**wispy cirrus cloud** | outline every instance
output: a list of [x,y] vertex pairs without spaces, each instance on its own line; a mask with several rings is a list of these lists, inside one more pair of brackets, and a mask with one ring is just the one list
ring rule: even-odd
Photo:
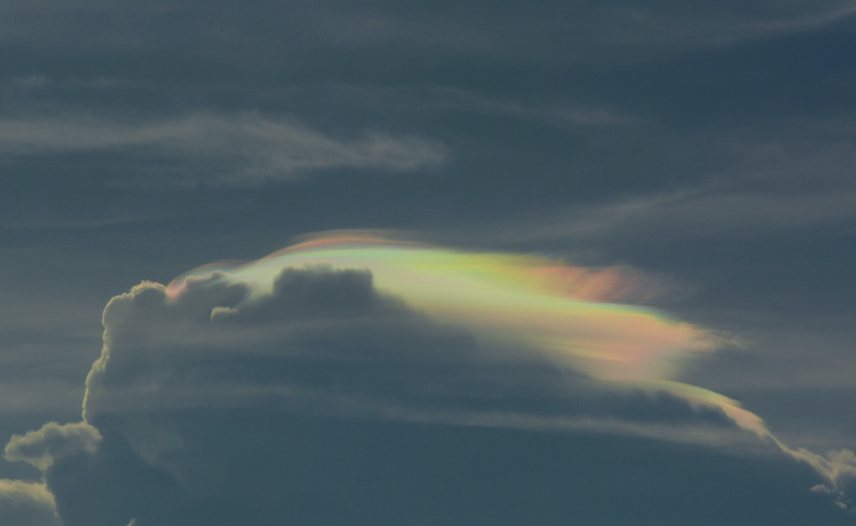
[[[640,128],[651,133],[640,152],[658,156],[672,164],[670,169],[685,174],[683,185],[662,184],[660,189],[644,192],[613,193],[606,199],[572,204],[527,214],[489,225],[456,226],[453,236],[506,243],[559,240],[644,242],[669,243],[682,240],[720,238],[740,239],[820,227],[834,228],[831,232],[850,232],[856,220],[856,187],[853,168],[856,157],[856,133],[851,119],[778,122],[776,129],[736,129],[724,132],[707,129],[688,132],[686,137],[664,134],[651,122]],[[634,165],[607,165],[610,169],[634,173]]]
[[[144,5],[95,1],[58,6],[47,2],[8,2],[4,23],[0,25],[0,42],[35,43],[53,53],[103,56],[104,51],[175,50],[177,54],[234,65],[238,56],[251,61],[264,60],[265,49],[280,49],[296,43],[309,52],[276,57],[284,64],[303,66],[320,53],[342,51],[355,57],[367,50],[394,60],[442,55],[468,59],[483,58],[519,64],[559,64],[647,60],[701,48],[710,48],[816,29],[853,15],[854,2],[841,0],[778,2],[761,1],[737,4],[709,1],[694,3],[691,10],[666,2],[636,2],[614,1],[595,3],[543,2],[537,8],[512,2],[501,6],[473,3],[451,7],[441,4],[429,7],[389,4],[364,6],[333,0],[311,6],[267,3],[263,12],[280,21],[275,31],[254,13],[237,15],[221,3],[152,3]],[[122,12],[134,12],[134,17],[123,17]],[[246,31],[252,26],[262,31]]]
[[628,45],[635,42],[653,47],[661,46],[690,47],[711,47],[733,44],[748,40],[779,36],[802,31],[809,31],[844,19],[856,13],[856,5],[847,1],[829,1],[825,2],[753,2],[752,10],[736,11],[724,4],[716,2],[702,2],[702,14],[696,11],[686,12],[654,4],[646,6],[614,6],[604,10],[614,18],[626,32],[604,30],[604,36],[609,35],[614,44],[621,43]]
[[822,191],[803,194],[782,192],[778,193],[694,188],[690,189],[628,197],[599,205],[578,206],[532,221],[522,220],[517,226],[510,224],[502,230],[504,240],[563,239],[591,240],[610,238],[625,238],[648,239],[653,236],[660,241],[674,241],[682,239],[716,237],[730,235],[749,236],[836,223],[854,218],[856,207],[856,192]]
[[637,122],[634,116],[611,108],[579,103],[575,104],[564,103],[535,105],[488,97],[464,90],[448,87],[434,87],[429,92],[433,99],[431,105],[446,110],[456,110],[491,115],[501,115],[561,128],[578,129],[587,128],[592,129],[611,128],[615,127],[624,128]]
[[411,135],[398,136],[365,130],[350,138],[338,138],[284,118],[267,118],[255,113],[222,114],[196,113],[183,117],[145,121],[127,122],[91,115],[32,116],[0,119],[0,156],[46,155],[70,153],[114,153],[146,156],[147,161],[166,161],[166,172],[183,181],[228,184],[256,184],[261,182],[298,180],[314,172],[339,169],[373,170],[396,173],[427,169],[441,165],[447,160],[448,148],[440,142]]

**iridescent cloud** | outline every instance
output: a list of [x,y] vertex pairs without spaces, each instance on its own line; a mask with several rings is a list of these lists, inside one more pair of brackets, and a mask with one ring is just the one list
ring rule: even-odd
[[270,293],[275,278],[283,268],[325,265],[340,268],[366,268],[372,272],[376,288],[404,298],[409,304],[436,319],[467,326],[482,340],[498,348],[517,347],[541,354],[599,379],[617,381],[650,381],[670,378],[678,360],[689,353],[714,350],[721,341],[711,332],[670,318],[665,313],[643,306],[621,303],[622,299],[648,294],[644,280],[634,271],[617,267],[592,269],[571,266],[561,261],[540,256],[466,252],[407,241],[396,241],[363,232],[350,232],[316,237],[251,263],[218,263],[198,268],[175,279],[167,289],[172,298],[180,295],[188,279],[221,270],[230,279],[248,283],[256,295]]
[[[832,452],[824,457],[803,449],[791,449],[771,434],[760,417],[741,407],[737,401],[703,388],[677,382],[682,364],[694,354],[713,351],[726,341],[712,331],[674,319],[663,312],[639,303],[658,291],[644,275],[626,267],[582,268],[550,257],[456,250],[396,238],[394,233],[345,231],[317,235],[254,262],[222,262],[200,267],[175,279],[166,289],[167,304],[179,301],[185,291],[226,283],[243,283],[249,293],[235,311],[271,296],[277,277],[287,268],[369,269],[376,290],[403,298],[410,306],[433,319],[468,329],[476,338],[479,348],[497,360],[526,360],[545,361],[586,374],[619,393],[640,390],[648,393],[667,392],[698,408],[718,408],[741,429],[754,433],[767,445],[813,467],[827,482],[814,489],[843,497],[842,488],[856,477],[856,457],[849,451]],[[540,426],[568,424],[571,428],[588,425],[590,419],[565,422],[560,416],[549,422],[537,415],[484,413],[471,416],[470,424],[501,422]],[[646,436],[678,439],[681,432],[708,434],[709,428],[651,427],[638,431]],[[612,426],[619,431],[640,426],[609,416],[591,424],[607,430]]]

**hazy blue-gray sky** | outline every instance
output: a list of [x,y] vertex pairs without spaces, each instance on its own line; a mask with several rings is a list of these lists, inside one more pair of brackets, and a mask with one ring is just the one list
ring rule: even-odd
[[[856,134],[856,1],[635,2],[271,2],[11,1],[0,4],[0,439],[9,444],[0,466],[0,524],[70,526],[294,524],[301,525],[782,525],[855,524],[852,484],[856,473]],[[444,320],[400,290],[384,288],[379,269],[314,267],[274,276],[269,296],[250,298],[244,277],[195,283],[178,301],[153,284],[111,301],[144,280],[165,285],[187,270],[218,260],[256,260],[311,232],[368,229],[473,254],[514,253],[547,257],[573,267],[610,268],[658,292],[623,300],[658,320],[680,320],[718,337],[705,353],[676,351],[670,373],[645,380],[671,380],[728,396],[765,421],[760,436],[715,404],[704,404],[677,388],[630,387],[575,364],[547,359],[517,341],[491,338],[475,311]]]

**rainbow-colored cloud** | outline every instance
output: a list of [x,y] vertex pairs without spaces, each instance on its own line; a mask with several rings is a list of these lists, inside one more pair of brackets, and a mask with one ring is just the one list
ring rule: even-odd
[[487,348],[527,353],[532,358],[547,359],[598,379],[649,390],[665,390],[694,404],[719,407],[739,425],[763,436],[769,435],[759,417],[741,408],[737,402],[705,389],[674,382],[682,360],[695,353],[712,351],[723,343],[722,338],[707,330],[672,318],[656,309],[628,302],[654,294],[649,280],[631,269],[616,267],[595,269],[572,266],[559,260],[541,256],[461,251],[393,238],[389,233],[349,231],[317,235],[254,262],[223,262],[199,267],[175,279],[166,289],[169,297],[179,297],[189,281],[221,270],[225,279],[248,283],[256,298],[271,292],[274,280],[283,268],[323,265],[339,268],[370,269],[377,289],[399,296],[434,319],[468,327]]
[[179,277],[168,286],[168,294],[173,297],[180,295],[188,280],[217,270],[225,272],[229,279],[248,283],[257,295],[269,293],[275,278],[283,268],[320,265],[371,270],[376,288],[404,298],[410,305],[439,320],[463,325],[474,331],[480,339],[501,348],[511,344],[540,353],[599,379],[623,381],[648,381],[669,379],[679,359],[689,353],[715,349],[721,340],[709,331],[672,319],[656,309],[620,302],[627,298],[636,298],[652,293],[638,272],[620,268],[591,269],[571,266],[557,260],[538,256],[466,252],[407,241],[397,241],[361,232],[318,236],[250,263],[218,263],[201,267]]
[[[447,249],[395,237],[394,233],[349,231],[320,234],[254,262],[222,262],[200,267],[175,279],[168,287],[147,282],[112,300],[105,310],[105,345],[87,380],[86,408],[91,394],[106,408],[114,396],[124,404],[155,393],[150,385],[104,384],[102,376],[121,369],[121,361],[109,366],[110,356],[141,352],[147,360],[150,347],[122,347],[135,338],[119,338],[120,345],[113,350],[113,330],[121,336],[126,321],[132,329],[137,306],[147,313],[139,323],[149,327],[148,309],[156,309],[165,321],[193,306],[192,324],[177,318],[179,329],[167,328],[165,339],[185,337],[194,345],[223,341],[228,348],[237,336],[245,347],[249,333],[228,333],[237,327],[221,320],[248,321],[243,329],[253,331],[252,316],[287,298],[288,290],[280,287],[288,269],[305,269],[295,275],[331,276],[329,269],[369,269],[370,273],[356,272],[374,292],[402,298],[410,306],[401,312],[420,311],[433,320],[463,328],[475,337],[479,359],[504,363],[504,371],[517,371],[521,361],[544,362],[585,374],[595,381],[544,386],[555,401],[580,395],[575,389],[605,390],[618,396],[648,393],[655,404],[663,393],[682,399],[704,416],[719,410],[747,434],[719,424],[719,418],[675,422],[629,418],[622,412],[577,411],[544,413],[507,405],[474,406],[466,404],[467,389],[452,388],[444,396],[464,396],[459,407],[407,405],[408,388],[420,389],[409,383],[412,378],[387,378],[366,363],[354,370],[355,360],[342,373],[380,384],[405,385],[401,400],[370,397],[364,385],[353,392],[287,383],[274,386],[242,384],[207,386],[206,404],[216,395],[234,404],[237,396],[281,396],[301,403],[313,400],[325,407],[344,408],[375,417],[469,425],[595,430],[714,445],[744,445],[782,453],[812,466],[825,482],[812,490],[836,496],[836,503],[849,509],[842,489],[856,477],[856,457],[848,450],[831,452],[824,457],[804,449],[791,449],[771,434],[762,419],[732,399],[706,389],[678,382],[682,365],[695,354],[713,351],[727,342],[712,331],[674,319],[663,312],[642,304],[645,298],[657,292],[650,279],[632,269],[616,267],[594,269],[578,267],[550,257]],[[184,382],[168,382],[176,375],[164,374],[162,390],[171,402],[193,402]],[[278,320],[258,333],[259,339],[288,337],[293,326]],[[240,292],[222,305],[223,292]],[[387,374],[410,373],[393,365]],[[313,324],[314,329],[334,330],[335,321],[330,326]],[[218,375],[195,374],[197,382]],[[429,348],[431,353],[449,350],[443,346]],[[202,321],[210,308],[212,325]],[[508,387],[504,379],[490,389]]]

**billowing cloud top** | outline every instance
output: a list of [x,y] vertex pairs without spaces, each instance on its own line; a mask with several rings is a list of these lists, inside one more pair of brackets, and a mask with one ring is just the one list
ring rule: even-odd
[[[297,440],[304,426],[326,441],[342,432],[342,444],[328,444],[330,452],[351,448],[348,434],[371,428],[374,442],[390,422],[432,424],[439,429],[503,428],[507,430],[584,431],[764,451],[812,466],[816,472],[814,493],[830,493],[841,507],[849,506],[842,489],[856,474],[856,458],[847,450],[823,456],[786,447],[769,432],[760,418],[723,395],[671,380],[685,357],[714,349],[724,341],[708,330],[673,319],[638,302],[657,292],[655,282],[627,268],[585,269],[545,257],[450,250],[362,231],[318,236],[254,262],[209,264],[179,277],[168,286],[146,281],[110,301],[103,312],[104,345],[86,380],[83,423],[49,424],[8,442],[5,458],[27,462],[40,469],[65,526],[113,524],[203,524],[208,511],[222,505],[233,510],[278,509],[267,488],[296,484],[290,472],[301,450],[279,446]],[[346,431],[329,431],[317,418],[329,418]],[[254,455],[260,443],[276,444]],[[239,489],[257,483],[257,494]]]
[[724,340],[711,331],[673,319],[661,311],[637,304],[658,294],[658,282],[631,268],[617,267],[594,269],[574,266],[544,256],[471,252],[442,248],[401,238],[390,232],[364,231],[341,231],[316,235],[254,262],[221,262],[203,266],[177,277],[167,288],[167,294],[175,301],[192,282],[202,280],[212,286],[241,282],[249,287],[250,300],[271,294],[273,285],[283,268],[328,265],[335,267],[371,269],[376,288],[401,296],[412,306],[427,312],[432,318],[467,327],[496,354],[512,346],[518,359],[524,353],[549,360],[600,380],[619,381],[638,388],[670,392],[696,406],[716,406],[739,425],[762,436],[769,435],[761,419],[740,407],[736,401],[704,389],[670,381],[680,368],[680,360],[694,353],[715,350]]
[[[390,232],[364,231],[338,231],[313,236],[255,262],[221,262],[197,268],[175,279],[167,288],[167,295],[177,302],[190,284],[208,287],[241,284],[247,286],[247,304],[273,294],[283,269],[326,265],[339,268],[365,268],[371,271],[376,289],[395,294],[434,319],[466,327],[495,358],[540,359],[607,383],[598,384],[614,391],[630,389],[668,394],[698,409],[714,408],[743,430],[747,430],[798,460],[812,465],[837,492],[843,480],[856,476],[856,466],[851,462],[829,461],[842,455],[836,453],[825,459],[806,450],[792,450],[773,436],[759,416],[743,408],[737,401],[703,388],[674,381],[684,360],[696,353],[715,350],[727,341],[711,330],[675,320],[659,310],[639,304],[659,293],[657,281],[631,268],[617,267],[595,269],[572,266],[562,261],[542,256],[476,252],[447,249],[405,239]],[[238,309],[212,311],[212,316],[240,313]],[[678,438],[679,433],[656,431],[655,436]],[[691,440],[704,440],[698,434]]]

